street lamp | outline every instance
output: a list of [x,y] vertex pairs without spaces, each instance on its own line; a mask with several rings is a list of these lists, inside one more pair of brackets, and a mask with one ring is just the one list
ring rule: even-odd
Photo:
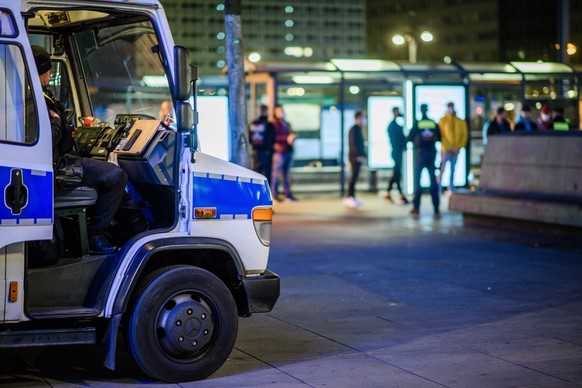
[[430,42],[433,40],[433,36],[431,32],[427,31],[423,31],[420,36],[422,41],[426,42]]
[[[397,45],[402,45],[408,42],[409,58],[409,63],[416,63],[417,55],[418,44],[415,36],[408,34],[403,35],[397,34],[392,37],[392,42]],[[423,31],[420,35],[420,39],[425,42],[431,42],[434,38],[431,32],[427,31]]]

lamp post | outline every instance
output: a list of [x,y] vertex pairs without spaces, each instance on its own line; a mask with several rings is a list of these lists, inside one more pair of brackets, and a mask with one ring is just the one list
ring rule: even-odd
[[[417,56],[418,44],[416,37],[414,35],[408,34],[400,35],[402,34],[397,34],[392,37],[392,42],[397,45],[402,45],[406,43],[408,44],[408,49],[409,53],[408,57],[410,63],[414,64],[417,60]],[[434,38],[431,32],[427,31],[423,31],[420,35],[420,39],[424,42],[431,42]]]

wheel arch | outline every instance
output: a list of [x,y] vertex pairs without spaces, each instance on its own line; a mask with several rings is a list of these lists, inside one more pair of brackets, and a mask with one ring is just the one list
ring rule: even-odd
[[231,292],[240,312],[246,302],[244,292],[241,287],[245,269],[236,250],[231,244],[224,240],[208,238],[179,237],[175,238],[167,238],[151,241],[144,245],[133,257],[118,291],[111,310],[111,315],[122,314],[126,312],[138,284],[151,273],[161,268],[177,265],[188,265],[204,269],[212,273],[222,280]]

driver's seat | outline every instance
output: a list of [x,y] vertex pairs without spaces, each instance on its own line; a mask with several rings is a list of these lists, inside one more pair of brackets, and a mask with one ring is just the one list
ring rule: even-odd
[[[76,216],[78,221],[78,225],[80,233],[81,255],[86,256],[89,252],[89,243],[87,225],[87,218],[86,211],[87,207],[95,204],[98,196],[97,191],[90,187],[82,186],[69,191],[55,191],[54,209],[55,217],[61,217]],[[63,232],[61,226],[58,234],[62,236]]]

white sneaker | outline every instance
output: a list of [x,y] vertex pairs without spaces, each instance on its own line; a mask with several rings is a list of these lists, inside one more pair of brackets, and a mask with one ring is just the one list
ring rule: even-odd
[[344,206],[345,206],[349,208],[355,208],[359,206],[358,203],[354,197],[346,197],[343,201]]
[[357,206],[362,206],[363,203],[362,202],[359,198],[355,197],[354,198],[355,202],[356,200]]

